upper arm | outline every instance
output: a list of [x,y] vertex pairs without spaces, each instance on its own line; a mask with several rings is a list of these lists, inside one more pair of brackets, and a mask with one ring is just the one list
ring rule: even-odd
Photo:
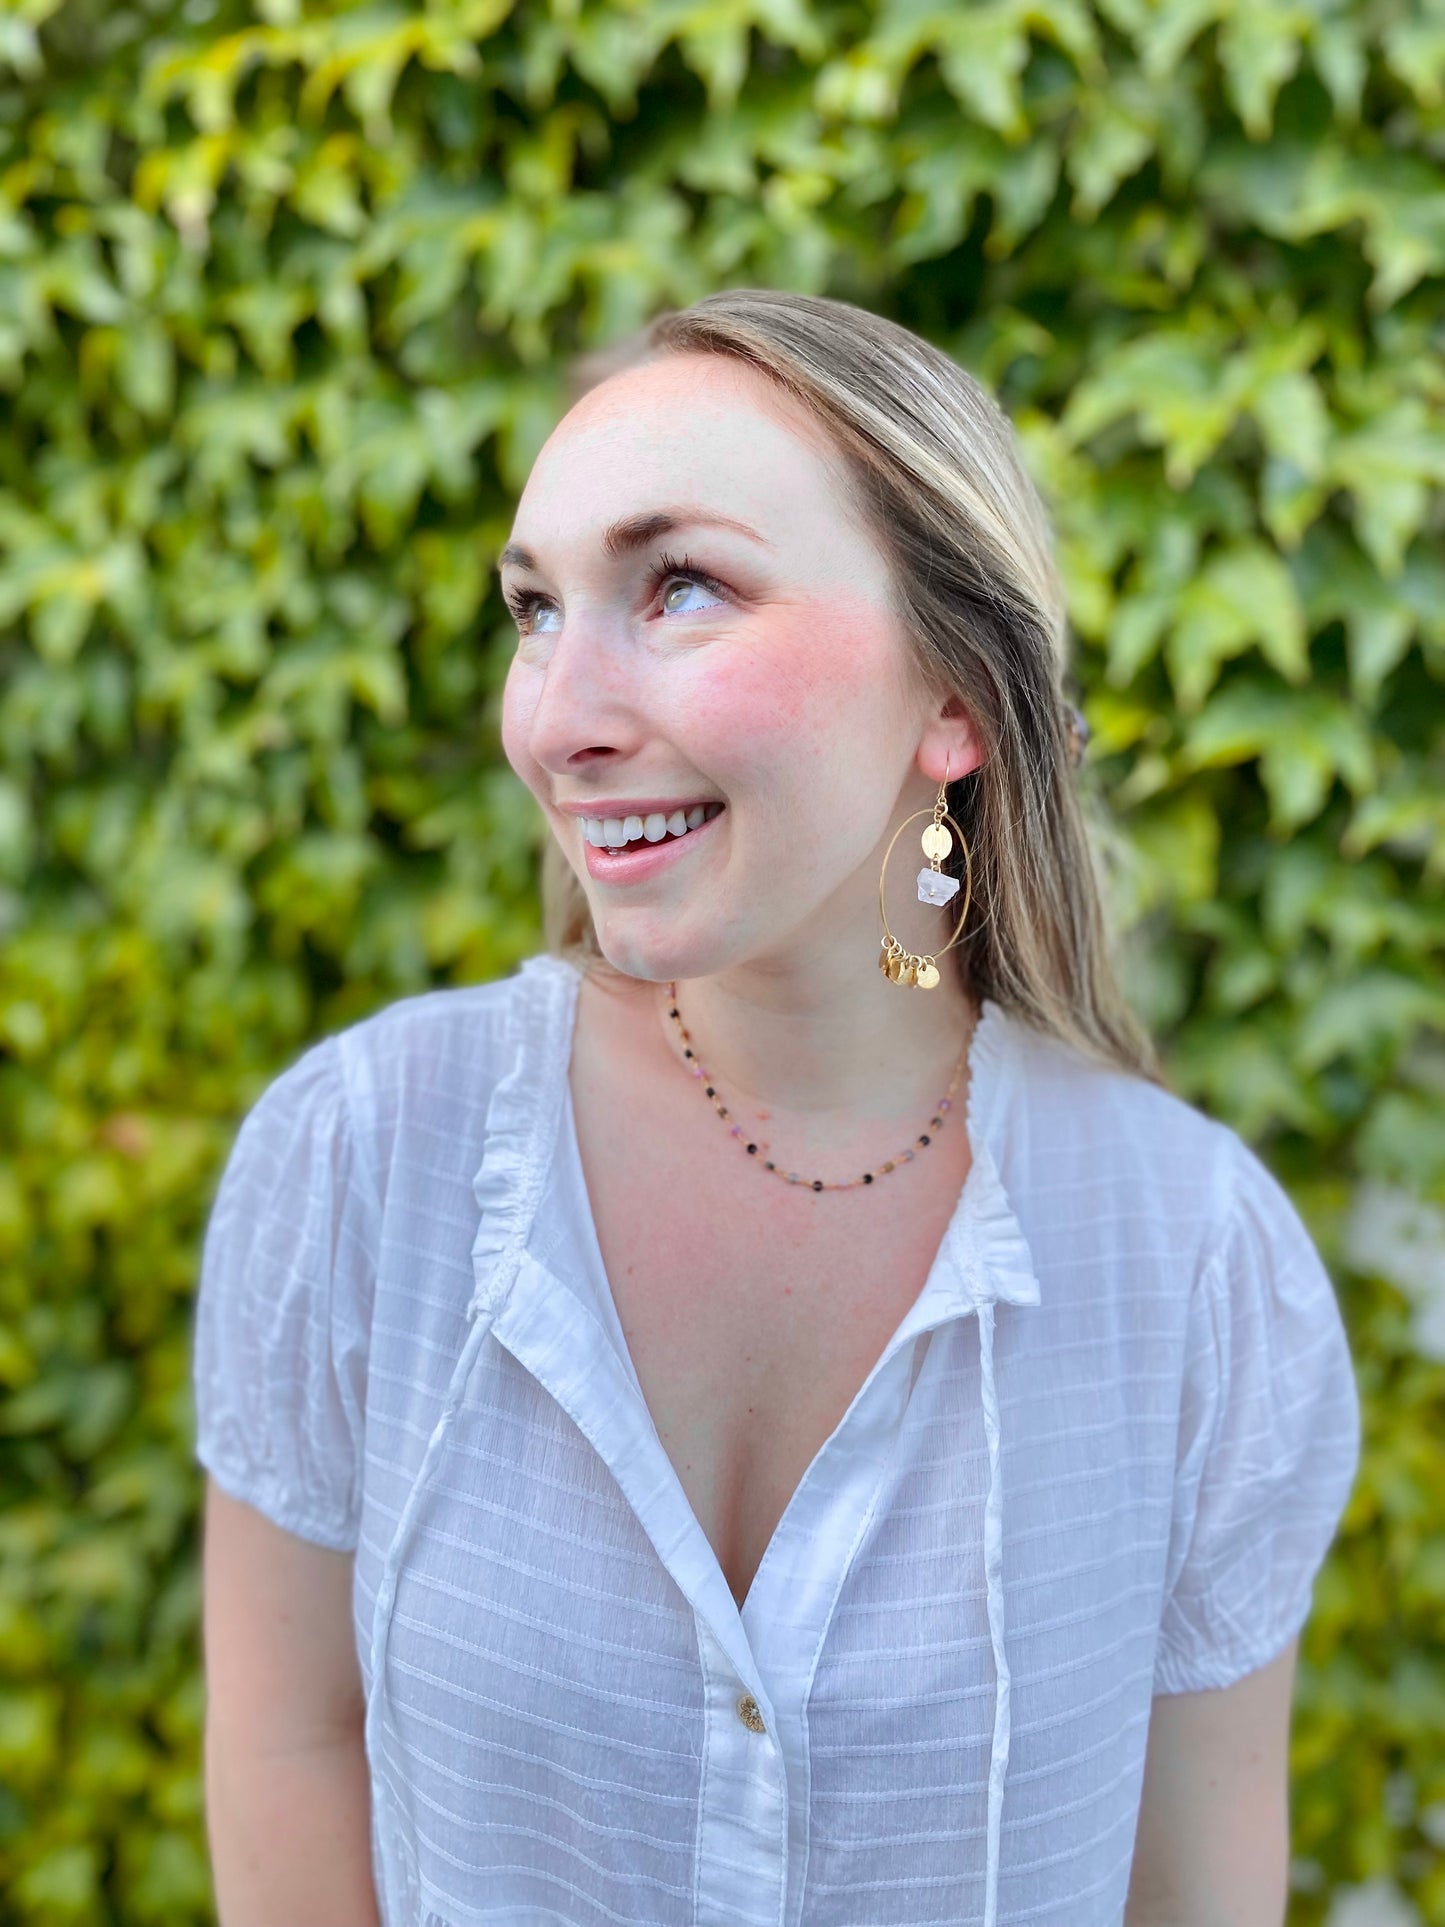
[[197,1459],[232,1498],[245,1501],[280,1529],[338,1554],[350,1554],[359,1538],[371,1316],[378,1265],[379,1201],[353,1132],[340,1043],[330,1037],[307,1051],[268,1086],[241,1123],[218,1187],[205,1234],[194,1318],[193,1365]]
[[247,1503],[232,1498],[208,1478],[203,1539],[203,1650],[207,1697],[207,1747],[220,1743],[236,1755],[300,1752],[360,1731],[364,1720],[364,1693],[354,1634],[351,1599],[353,1555],[312,1543],[280,1527]]
[[1157,1695],[1153,1700],[1125,1927],[1282,1927],[1287,1904],[1289,1853],[1288,1749],[1294,1677],[1299,1641],[1297,1635],[1273,1660],[1220,1689]]

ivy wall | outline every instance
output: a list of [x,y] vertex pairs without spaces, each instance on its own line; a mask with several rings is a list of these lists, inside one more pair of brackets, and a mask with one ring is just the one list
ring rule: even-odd
[[543,821],[499,751],[498,699],[513,640],[493,571],[528,464],[560,411],[565,358],[723,285],[791,286],[863,303],[929,336],[993,386],[1013,415],[1059,525],[1095,779],[1116,822],[1132,991],[1183,1094],[1240,1130],[1290,1186],[1336,1277],[1365,1399],[1364,1464],[1304,1637],[1292,1749],[1293,1927],[1445,1921],[1445,972],[1445,9],[1439,0],[666,0],[297,5],[296,0],[8,0],[0,16],[0,1923],[202,1923],[212,1918],[201,1795],[197,1473],[191,1455],[190,1322],[202,1227],[240,1113],[306,1042],[411,991],[499,976],[541,945],[536,875]]

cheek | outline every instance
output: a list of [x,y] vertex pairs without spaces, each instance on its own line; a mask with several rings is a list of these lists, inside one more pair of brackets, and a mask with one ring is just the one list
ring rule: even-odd
[[820,761],[854,762],[863,744],[876,751],[891,721],[897,670],[876,604],[832,603],[792,612],[758,627],[743,650],[708,652],[689,691],[688,710],[697,737],[717,746],[719,759],[740,770],[770,770],[795,759],[799,768],[816,770]]

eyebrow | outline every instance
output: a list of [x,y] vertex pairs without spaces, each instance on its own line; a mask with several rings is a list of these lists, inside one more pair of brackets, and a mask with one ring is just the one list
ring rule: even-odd
[[[644,549],[660,536],[695,526],[716,526],[730,529],[766,546],[773,546],[767,539],[743,522],[721,514],[683,506],[626,517],[609,525],[602,535],[602,547],[609,556],[618,557]],[[538,572],[539,566],[533,553],[520,544],[510,542],[499,552],[498,567],[512,565]]]

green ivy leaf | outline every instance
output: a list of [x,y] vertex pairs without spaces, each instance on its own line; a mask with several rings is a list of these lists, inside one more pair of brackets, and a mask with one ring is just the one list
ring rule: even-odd
[[1308,640],[1301,603],[1291,573],[1275,552],[1258,542],[1237,543],[1209,557],[1197,577],[1181,590],[1164,650],[1180,709],[1187,715],[1195,713],[1214,684],[1221,664],[1254,646],[1290,682],[1303,685],[1309,674]]

